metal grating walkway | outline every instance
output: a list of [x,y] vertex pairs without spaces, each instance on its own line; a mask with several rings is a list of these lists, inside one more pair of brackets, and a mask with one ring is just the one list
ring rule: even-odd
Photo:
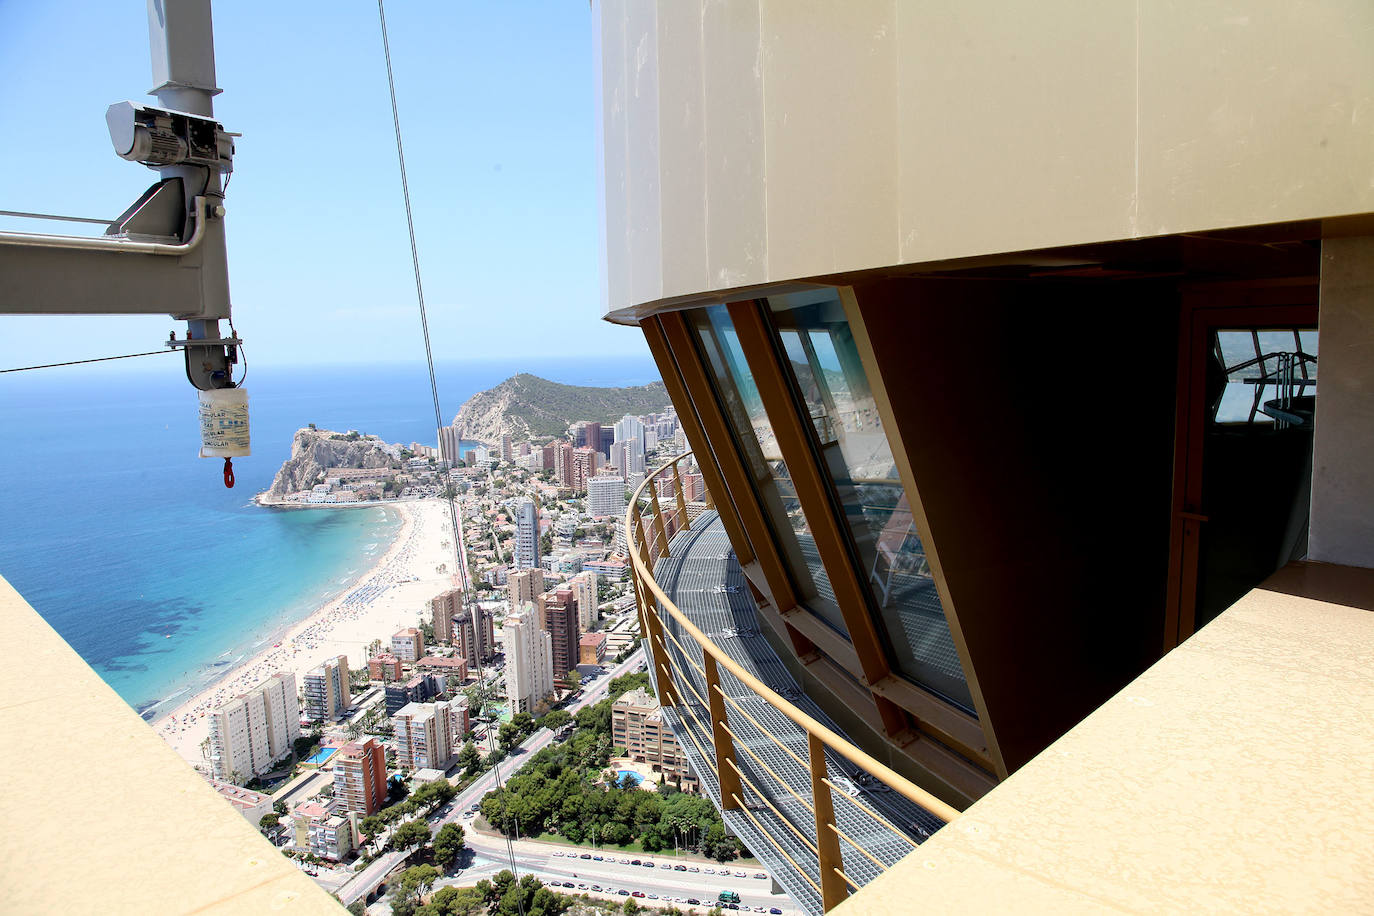
[[[653,577],[686,617],[733,659],[774,690],[838,733],[845,734],[815,703],[805,696],[759,630],[760,626],[745,579],[717,515],[711,511],[671,541],[672,556],[657,561]],[[816,855],[806,843],[814,843],[816,830],[812,812],[772,778],[749,752],[753,752],[801,798],[811,802],[810,772],[731,705],[726,708],[731,729],[739,738],[735,754],[747,781],[743,798],[749,815],[737,810],[723,811],[726,823],[805,911],[819,916],[823,910],[820,896],[810,882],[820,883]],[[902,832],[880,822],[839,792],[832,792],[837,827],[887,867],[895,863],[944,823],[854,767],[849,761],[827,752],[827,765],[831,781],[843,786],[852,782],[859,799]],[[665,631],[677,639],[667,641],[674,669],[693,689],[679,689],[684,705],[663,710],[699,778],[704,792],[721,808],[720,787],[715,775],[709,712],[700,700],[707,697],[705,681],[693,665],[703,665],[701,650],[671,617],[662,615]],[[806,732],[722,668],[721,687],[801,761],[807,760],[808,742]],[[881,869],[842,838],[843,871],[860,887],[881,873]]]

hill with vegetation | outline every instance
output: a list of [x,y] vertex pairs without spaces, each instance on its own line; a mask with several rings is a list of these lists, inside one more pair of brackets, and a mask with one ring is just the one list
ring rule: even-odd
[[609,423],[617,421],[627,414],[637,415],[661,411],[672,403],[661,381],[634,387],[597,387],[566,385],[523,372],[506,380],[495,387],[475,394],[462,405],[454,420],[463,437],[495,444],[505,433],[517,441],[528,439],[546,439],[564,434],[571,423],[581,421]]

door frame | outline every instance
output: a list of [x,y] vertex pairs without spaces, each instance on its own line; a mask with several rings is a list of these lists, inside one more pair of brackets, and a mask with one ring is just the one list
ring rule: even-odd
[[1170,554],[1165,612],[1163,650],[1165,654],[1192,635],[1195,629],[1200,534],[1207,519],[1203,502],[1203,454],[1206,420],[1204,398],[1211,332],[1226,327],[1318,325],[1318,289],[1314,279],[1309,281],[1237,286],[1199,286],[1182,290],[1178,339],[1174,473],[1170,525]]

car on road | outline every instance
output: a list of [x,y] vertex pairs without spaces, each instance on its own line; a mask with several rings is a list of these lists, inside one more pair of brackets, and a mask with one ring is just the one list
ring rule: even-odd
[[679,864],[672,866],[674,871],[679,871],[685,872],[689,869],[684,865]]
[[585,890],[589,888],[587,883],[578,883],[576,888]]
[[760,873],[755,873],[751,876],[756,879],[766,879],[767,877],[766,873],[758,872]]
[[734,877],[739,877],[743,878],[748,876],[746,872],[742,871],[737,871],[732,873]]
[[578,857],[582,859],[589,860],[593,857],[589,854],[584,853]]
[[771,907],[768,912],[774,916],[781,916],[783,911],[777,907]]
[[686,902],[690,905],[699,905],[701,902],[698,898],[688,898]]
[[641,859],[634,859],[628,863],[635,866],[641,865]]
[[[697,873],[701,871],[698,867],[688,867],[688,872]],[[706,869],[707,873],[712,873],[710,869]]]
[[650,868],[650,869],[654,868],[654,864],[649,861],[642,862],[642,867]]
[[658,867],[661,869],[671,870],[675,867],[670,863],[660,863]]
[[715,868],[707,867],[702,870],[706,874],[715,874]]
[[604,861],[604,857],[597,855],[592,857],[594,861]]
[[629,896],[630,892],[623,888],[616,891],[616,894],[622,896]]
[[641,891],[634,891],[631,895],[637,898],[645,898],[645,893]]
[[594,884],[589,888],[593,891],[599,892],[603,890],[600,885]]

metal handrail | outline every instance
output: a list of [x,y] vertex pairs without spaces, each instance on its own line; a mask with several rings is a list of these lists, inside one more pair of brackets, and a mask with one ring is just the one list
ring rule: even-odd
[[[632,496],[624,518],[630,563],[645,641],[654,649],[653,674],[659,685],[666,706],[682,700],[680,689],[684,685],[701,705],[708,707],[720,696],[722,716],[727,705],[741,713],[775,745],[812,773],[813,796],[819,804],[811,805],[819,838],[843,839],[872,862],[884,868],[881,862],[838,829],[830,798],[836,787],[826,776],[825,750],[832,751],[877,779],[908,800],[948,824],[961,813],[872,757],[771,689],[722,650],[680,610],[654,578],[653,565],[659,558],[671,556],[667,517],[675,519],[677,531],[692,530],[692,519],[686,509],[679,464],[694,454],[688,450],[646,476]],[[755,820],[743,803],[743,784],[751,784],[733,760],[736,743],[757,760],[751,748],[744,745],[725,721],[713,722],[714,739],[691,710],[687,710],[710,743],[712,754],[707,754],[691,729],[685,730],[721,782],[722,805]],[[755,720],[720,688],[717,666],[731,673],[748,689],[808,734],[810,760],[804,760]],[[775,847],[822,896],[826,910],[843,899],[854,882],[839,868],[838,847],[812,846],[823,879],[818,887],[780,847]],[[698,675],[704,676],[707,695],[704,699],[668,650],[670,640]],[[684,639],[693,640],[702,652],[706,669],[695,663],[671,628],[664,625],[663,613],[676,622]],[[764,769],[805,805],[805,800],[765,764]],[[728,788],[723,777],[732,769],[737,777]],[[647,492],[653,508],[640,508]],[[846,795],[846,800],[872,810]],[[902,836],[883,818],[877,819]],[[663,492],[664,485],[673,488],[672,494]]]

